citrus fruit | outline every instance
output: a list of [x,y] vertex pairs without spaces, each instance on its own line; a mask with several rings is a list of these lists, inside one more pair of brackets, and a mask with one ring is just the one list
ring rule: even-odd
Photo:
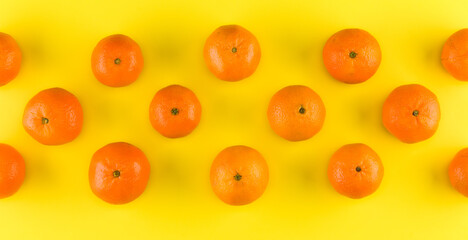
[[39,142],[46,145],[58,145],[70,142],[76,138],[81,132],[83,120],[83,112],[79,100],[71,93],[61,88],[52,88],[41,91],[37,94],[27,103],[23,116],[23,125],[27,133]]
[[301,85],[292,85],[284,88],[278,91],[270,100],[267,112],[269,123],[274,132],[280,136],[290,141],[298,141],[305,140],[313,136],[320,131],[323,125],[326,113],[325,107],[319,95],[309,88]]
[[331,36],[326,43],[323,50],[323,60],[326,68],[332,77],[342,82],[352,84],[364,82],[375,74],[381,62],[381,50],[377,41],[372,35],[365,31],[360,29],[344,29]]
[[441,61],[445,69],[454,77],[459,80],[468,81],[468,29],[465,28],[458,31],[451,35],[444,44],[441,56]]
[[267,186],[269,178],[269,173],[267,163],[261,154],[254,149],[246,146],[232,146],[225,149],[218,154],[212,164],[210,174],[210,180],[212,188],[215,194],[224,202],[231,205],[244,205],[252,202],[259,198],[264,192]]
[[403,142],[408,143],[416,143],[427,139],[434,135],[438,127],[440,116],[440,109],[438,100],[435,94],[423,86],[416,84],[402,85],[393,90],[384,102],[382,114],[382,121],[387,130]]
[[25,163],[23,157],[12,147],[6,144],[0,144],[0,199],[8,197],[14,194],[21,186],[24,180],[25,174]]
[[449,178],[452,185],[456,190],[465,196],[468,197],[468,148],[464,148],[458,152],[454,158],[451,162],[449,166]]
[[113,204],[123,204],[131,202],[140,196],[146,188],[150,173],[150,164],[144,153],[138,148],[128,143],[118,142],[106,145],[94,153],[89,168],[89,184],[94,194],[106,202]]
[[178,85],[170,85],[158,91],[155,95],[150,105],[149,114],[150,121],[153,127],[162,135],[169,138],[176,138],[185,136],[191,133],[199,124],[201,116],[201,105],[195,94],[188,88]]
[[369,195],[376,191],[382,181],[384,170],[382,163],[376,152],[366,145],[361,143],[345,145],[338,149],[331,157],[328,167],[328,179],[335,190],[339,193],[350,198],[358,199]]
[[136,81],[142,70],[144,64],[141,50],[138,44],[128,36],[118,34],[107,37],[101,40],[93,50],[91,62],[93,72],[98,81],[106,85],[112,87],[121,87],[126,86]]
[[0,33],[0,87],[6,84],[15,78],[19,72],[21,66],[22,56],[21,50],[15,40],[9,35],[4,33]]
[[227,26],[222,26],[215,30],[207,39],[204,48],[204,60],[209,70],[219,79],[227,81],[238,81],[248,77],[254,73],[259,63],[261,56],[261,52],[259,44],[255,36],[243,27],[236,25],[225,25]]

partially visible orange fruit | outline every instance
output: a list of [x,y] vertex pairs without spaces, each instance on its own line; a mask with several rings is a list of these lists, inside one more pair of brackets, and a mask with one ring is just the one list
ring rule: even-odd
[[443,47],[441,56],[441,60],[444,67],[452,76],[459,80],[468,81],[468,29],[466,28],[458,31],[453,34],[448,38]]
[[8,83],[16,77],[20,70],[22,59],[22,54],[20,49],[16,41],[9,35],[4,33],[0,33],[0,87]]
[[464,148],[458,152],[451,162],[449,166],[448,172],[450,181],[453,187],[460,193],[467,197],[468,197],[468,148]]
[[0,144],[0,199],[8,197],[16,193],[23,183],[25,175],[25,163],[23,157],[12,147],[6,144]]

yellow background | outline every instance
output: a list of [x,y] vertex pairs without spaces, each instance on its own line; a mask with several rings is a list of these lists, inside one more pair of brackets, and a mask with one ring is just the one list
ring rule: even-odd
[[[468,200],[451,187],[447,174],[448,164],[459,149],[468,146],[468,84],[454,79],[441,67],[440,56],[442,45],[453,32],[468,26],[467,1],[352,1],[346,0],[324,1],[179,1],[94,1],[52,1],[2,0],[0,4],[0,30],[13,36],[21,47],[24,58],[21,71],[16,79],[0,89],[0,141],[16,148],[25,157],[27,174],[24,184],[14,196],[0,200],[0,239],[11,239],[313,239],[468,239]],[[149,158],[152,168],[150,180],[143,195],[130,204],[117,206],[107,204],[93,195],[88,184],[88,167],[92,154],[103,145],[124,140],[141,148]],[[251,146],[263,154],[269,165],[271,179],[265,194],[253,204],[239,207],[228,206],[216,198],[209,185],[209,168],[216,154],[226,147],[238,144]],[[84,125],[81,135],[73,142],[60,146],[44,146],[35,141],[23,130],[21,122],[23,109],[29,99],[39,91],[51,87],[63,87],[78,96],[84,110]],[[439,129],[430,140],[411,145],[400,142],[386,131],[381,122],[381,107],[388,94],[398,85],[418,83],[430,88],[439,98],[442,114]],[[250,78],[234,83],[217,80],[205,67],[201,53],[205,39],[217,26],[234,23],[244,26],[256,35],[262,47],[262,58],[256,73]],[[278,89],[291,84],[301,84],[311,87],[322,97],[328,113],[322,131],[307,141],[289,142],[275,135],[268,125],[266,111],[269,99]],[[331,78],[323,66],[321,52],[325,41],[338,30],[353,27],[366,29],[379,41],[383,57],[379,70],[368,82],[356,85],[346,85]],[[360,200],[348,199],[335,192],[326,178],[327,159],[342,145],[355,142],[367,143],[380,155],[386,170],[383,182],[375,194]],[[91,51],[101,38],[116,33],[126,34],[140,44],[145,60],[145,67],[139,79],[127,88],[111,88],[100,84],[93,76],[90,66]],[[202,119],[197,129],[188,138],[166,139],[153,130],[148,119],[149,103],[157,90],[171,84],[185,85],[196,93],[203,107]]]

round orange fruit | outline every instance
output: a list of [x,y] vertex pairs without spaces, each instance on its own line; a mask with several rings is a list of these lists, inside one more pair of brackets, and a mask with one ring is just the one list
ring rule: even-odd
[[434,135],[438,127],[440,116],[440,108],[438,100],[435,94],[423,86],[416,84],[402,85],[393,90],[384,102],[382,114],[382,121],[387,130],[403,142],[408,143],[416,143],[427,139]]
[[205,43],[204,50],[204,60],[209,70],[219,79],[227,81],[238,81],[248,77],[254,73],[260,61],[261,56],[261,52],[259,43],[254,35],[243,27],[236,25],[226,25],[218,28],[209,36]]
[[375,192],[378,188],[383,178],[384,170],[382,163],[376,152],[366,145],[361,143],[344,145],[336,151],[331,158],[328,167],[328,177],[331,184],[336,191],[341,194],[350,198],[357,199],[367,196]]
[[81,105],[78,99],[71,93],[61,88],[53,88],[44,90],[35,95],[27,104],[23,116],[23,125],[28,134],[30,135],[39,142],[46,145],[58,145],[70,142],[76,138],[81,132],[83,121],[83,113]]
[[106,85],[112,87],[121,87],[126,86],[134,82],[139,77],[144,65],[142,53],[138,44],[128,36],[118,34],[107,37],[101,40],[93,50],[91,62],[93,72],[98,81]]
[[313,136],[320,131],[323,125],[326,113],[325,107],[319,95],[309,88],[301,85],[294,85],[283,88],[279,91],[271,98],[267,112],[269,123],[274,132],[280,136],[290,141],[298,141],[305,140]]
[[106,145],[94,153],[89,168],[89,184],[94,194],[106,202],[113,204],[123,204],[131,202],[140,196],[146,188],[150,173],[150,164],[144,153],[138,148],[130,144],[122,142],[117,142]]
[[185,136],[191,133],[199,124],[201,116],[201,105],[195,94],[188,88],[178,85],[170,85],[158,91],[155,95],[150,105],[149,114],[150,121],[154,129],[164,136],[170,138],[176,138]]
[[8,145],[4,144],[0,144],[0,199],[8,197],[12,195],[17,192],[23,183],[25,175],[25,163],[23,157],[12,147]]
[[453,187],[459,192],[468,198],[468,148],[464,148],[458,152],[451,162],[449,166],[448,172],[450,181]]
[[212,163],[210,174],[210,180],[212,188],[215,194],[224,202],[231,205],[244,205],[252,202],[259,198],[264,192],[267,186],[269,178],[269,173],[267,163],[261,154],[256,150],[246,146],[231,146],[220,152]]
[[448,38],[443,47],[441,57],[441,61],[445,69],[454,77],[459,80],[468,81],[468,29],[466,28],[458,31],[453,34]]
[[331,36],[326,43],[323,50],[323,60],[326,68],[332,77],[342,82],[352,84],[364,82],[375,74],[381,62],[381,49],[376,39],[366,31],[359,29],[344,29]]
[[0,33],[0,87],[8,83],[16,77],[20,70],[22,59],[22,54],[20,49],[16,41],[9,35],[4,33]]

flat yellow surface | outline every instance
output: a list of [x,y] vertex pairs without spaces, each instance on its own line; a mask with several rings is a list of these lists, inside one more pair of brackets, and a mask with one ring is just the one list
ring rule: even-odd
[[[312,239],[468,239],[468,200],[451,187],[447,174],[447,166],[457,151],[468,145],[468,84],[454,79],[441,67],[440,58],[442,44],[454,31],[468,26],[467,1],[352,1],[346,0],[324,1],[180,1],[61,1],[3,0],[0,5],[0,31],[8,33],[18,41],[24,56],[21,72],[15,80],[0,89],[0,141],[16,148],[25,157],[27,174],[24,184],[14,196],[0,200],[0,239]],[[124,140],[141,148],[149,158],[152,168],[149,184],[143,195],[130,204],[117,206],[107,204],[92,194],[88,184],[88,167],[92,154],[103,145]],[[270,167],[270,183],[264,195],[251,205],[238,207],[228,206],[216,198],[209,185],[209,168],[216,154],[226,147],[238,144],[251,146],[263,154]],[[63,87],[78,96],[84,110],[84,126],[81,135],[73,142],[60,146],[43,146],[31,138],[24,130],[21,122],[23,109],[29,99],[39,91],[51,87]],[[439,98],[442,114],[439,129],[430,140],[411,145],[402,143],[386,131],[381,122],[381,108],[386,97],[397,85],[419,83],[433,91]],[[324,128],[316,136],[304,142],[289,142],[275,135],[268,125],[266,110],[270,98],[278,89],[291,84],[301,84],[311,87],[323,98],[327,112]],[[356,85],[346,85],[331,78],[323,66],[321,53],[325,41],[336,31],[351,27],[361,28],[370,32],[380,43],[383,57],[379,70],[368,82]],[[235,83],[218,80],[204,66],[202,51],[205,39],[217,26],[236,23],[256,34],[262,49],[262,58],[256,73],[248,79]],[[381,156],[385,169],[383,182],[375,194],[360,200],[349,199],[336,193],[326,178],[327,159],[342,145],[355,142],[367,143]],[[188,138],[165,139],[151,127],[148,117],[149,104],[156,91],[170,84],[182,84],[196,93],[203,107],[202,119],[197,129]],[[94,78],[90,65],[91,52],[101,38],[116,33],[126,34],[140,44],[145,60],[145,67],[139,79],[127,88],[111,88],[103,85]]]

